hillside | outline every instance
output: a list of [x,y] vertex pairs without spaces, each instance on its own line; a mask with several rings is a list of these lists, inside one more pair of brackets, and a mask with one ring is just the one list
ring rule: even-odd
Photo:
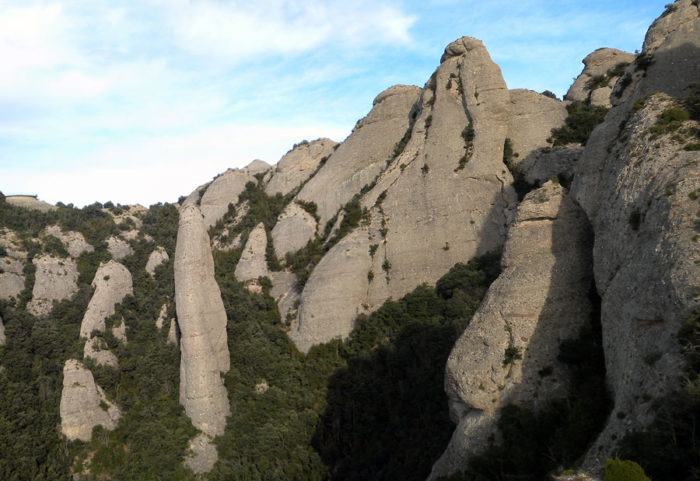
[[396,85],[378,94],[371,110],[341,143],[326,139],[299,142],[275,166],[256,160],[243,169],[229,169],[172,204],[52,206],[31,197],[0,196],[0,471],[1,479],[352,480],[612,480],[614,470],[644,470],[652,480],[696,480],[700,459],[695,443],[700,406],[698,378],[700,255],[700,7],[696,0],[677,0],[651,25],[638,55],[604,47],[583,58],[584,68],[562,101],[550,93],[509,88],[481,40],[463,36],[448,45],[435,71],[423,87]]

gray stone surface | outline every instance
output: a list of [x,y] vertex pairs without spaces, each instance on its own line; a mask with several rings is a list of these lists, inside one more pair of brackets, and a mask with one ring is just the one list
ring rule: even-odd
[[110,351],[106,343],[100,337],[90,337],[85,343],[83,353],[84,359],[89,359],[99,366],[108,366],[116,368],[118,367],[118,360],[115,354]]
[[181,335],[176,321],[173,317],[170,320],[170,326],[168,332],[167,342],[178,347]]
[[579,145],[570,144],[565,146],[560,146],[535,150],[525,158],[520,161],[517,165],[518,170],[524,175],[525,180],[531,184],[540,185],[556,176],[561,176],[571,180],[574,177],[579,160],[583,152],[583,147]]
[[148,260],[145,268],[148,273],[153,277],[155,274],[155,269],[161,264],[165,262],[169,261],[169,257],[167,253],[163,247],[157,246],[151,253]]
[[175,286],[175,301],[179,327],[181,331],[180,400],[195,427],[212,437],[223,434],[229,409],[228,398],[220,374],[228,371],[230,362],[227,343],[226,326],[227,319],[219,289],[214,278],[214,264],[204,220],[198,208],[193,204],[186,204],[181,209],[174,264]]
[[81,323],[80,336],[88,339],[94,330],[102,332],[105,330],[105,319],[115,313],[115,305],[123,300],[126,295],[133,294],[132,277],[129,271],[121,264],[112,260],[100,266],[96,272],[92,282],[95,291],[89,303]]
[[94,252],[94,247],[85,241],[84,237],[81,233],[72,231],[64,232],[61,229],[57,224],[52,226],[48,226],[45,230],[45,234],[54,236],[61,241],[69,255],[73,257],[78,257],[85,252]]
[[378,95],[369,114],[358,122],[350,135],[338,148],[319,171],[304,187],[298,194],[299,199],[316,202],[321,226],[325,226],[326,222],[365,185],[371,184],[375,178],[385,167],[397,142],[401,139],[409,126],[409,116],[420,94],[419,87],[398,85],[391,87]]
[[209,472],[214,466],[219,457],[216,448],[211,437],[201,432],[189,442],[188,453],[185,458],[184,463],[192,472],[197,474]]
[[216,223],[228,210],[229,204],[237,204],[240,193],[244,191],[246,183],[252,181],[256,183],[255,174],[263,173],[270,169],[270,165],[260,160],[255,160],[242,169],[230,169],[220,175],[211,182],[204,192],[201,198],[200,210],[204,218],[205,226],[208,228]]
[[36,268],[35,279],[31,301],[27,305],[27,311],[36,316],[42,316],[48,314],[52,308],[53,302],[69,298],[78,291],[77,283],[78,275],[76,262],[69,258],[59,258],[46,255],[37,256],[32,261]]
[[260,277],[269,276],[269,272],[265,255],[267,243],[267,234],[263,223],[259,223],[250,233],[247,241],[234,272],[236,279],[241,282],[256,280]]
[[160,331],[163,327],[166,320],[167,314],[167,304],[164,303],[161,308],[159,315],[155,322],[156,328]]
[[592,89],[591,83],[594,77],[605,75],[611,69],[620,63],[630,63],[634,61],[635,55],[615,49],[609,48],[602,48],[596,50],[583,59],[584,68],[580,75],[577,77],[565,96],[565,99],[570,100],[588,101],[592,104],[606,107],[610,107],[610,95],[618,77],[609,77],[606,85]]
[[75,440],[90,441],[93,427],[99,425],[103,426],[107,431],[115,428],[121,415],[119,408],[108,400],[100,387],[95,384],[92,373],[76,360],[71,359],[66,361],[63,371],[63,389],[60,403],[61,431],[69,440]]
[[551,130],[563,125],[568,114],[564,103],[530,90],[521,89],[509,90],[510,104],[509,108],[510,112],[507,136],[510,140],[516,161],[524,159],[537,149],[548,146],[547,140],[551,135]]
[[8,300],[19,295],[24,288],[24,276],[23,272],[24,264],[21,260],[18,260],[8,256],[9,257],[0,257],[0,299]]
[[26,196],[19,195],[15,196],[10,196],[6,197],[6,202],[14,206],[23,208],[45,212],[51,211],[56,209],[56,207],[46,202],[40,200],[31,196]]
[[317,223],[313,216],[306,211],[296,202],[291,202],[280,215],[271,233],[273,244],[277,258],[282,261],[287,253],[293,253],[304,247],[308,242],[314,238],[317,230]]
[[118,237],[113,236],[109,238],[108,237],[107,242],[108,250],[114,260],[120,260],[130,255],[134,252],[128,242],[123,239]]
[[329,139],[323,138],[311,142],[299,144],[282,157],[272,170],[272,176],[265,188],[267,195],[274,195],[278,193],[285,195],[302,185],[316,170],[319,166],[323,158],[328,158],[334,151],[334,147],[339,144]]
[[[579,329],[590,319],[591,309],[588,294],[592,279],[591,264],[592,236],[585,215],[565,193],[560,185],[550,182],[528,194],[518,208],[517,218],[510,228],[502,259],[502,273],[489,289],[479,309],[451,352],[446,367],[445,386],[449,401],[451,418],[458,425],[444,454],[434,465],[430,479],[448,475],[464,468],[470,457],[484,449],[495,431],[497,409],[511,403],[535,408],[553,399],[567,396],[568,378],[567,369],[557,361],[560,342],[578,337]],[[508,348],[516,348],[523,358],[504,365],[505,353]],[[543,378],[537,373],[545,368],[551,368],[552,374]]]

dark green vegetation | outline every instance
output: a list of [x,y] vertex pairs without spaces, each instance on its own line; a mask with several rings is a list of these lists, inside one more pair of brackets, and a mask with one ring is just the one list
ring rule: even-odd
[[682,389],[669,395],[655,405],[656,419],[646,430],[628,434],[622,441],[621,457],[635,461],[641,465],[646,473],[655,481],[684,481],[697,480],[700,475],[700,452],[697,445],[700,433],[700,308],[696,308],[687,317],[679,334],[679,341],[687,363]]
[[[564,467],[574,466],[598,434],[609,412],[610,402],[605,385],[605,372],[599,318],[599,299],[593,287],[590,295],[595,307],[590,324],[582,329],[578,339],[564,341],[561,345],[558,360],[569,368],[572,381],[571,392],[567,399],[549,402],[547,406],[537,411],[524,407],[509,405],[500,410],[498,424],[503,443],[491,445],[483,454],[473,457],[465,471],[446,478],[451,481],[540,481],[548,478],[548,474]],[[549,373],[541,372],[543,376]]]
[[632,461],[615,458],[606,460],[604,476],[604,481],[649,481],[642,468],[636,463]]
[[607,108],[599,106],[593,106],[585,102],[579,101],[575,101],[566,106],[568,114],[563,127],[552,129],[552,135],[551,140],[554,146],[565,145],[571,143],[577,143],[584,145],[595,127],[603,121],[608,110]]
[[504,142],[503,155],[503,161],[513,178],[513,186],[518,196],[518,201],[522,201],[527,193],[536,188],[536,186],[527,182],[524,176],[518,167],[516,160],[516,155],[513,151],[512,146],[512,141],[507,137]]
[[[229,319],[228,338],[232,367],[225,379],[232,407],[225,434],[218,441],[220,460],[209,477],[214,480],[289,479],[424,479],[449,437],[451,429],[442,381],[445,360],[456,338],[466,325],[489,284],[498,273],[498,258],[491,256],[457,265],[432,288],[422,286],[398,301],[389,301],[370,317],[360,317],[350,339],[313,347],[306,357],[299,353],[283,331],[275,303],[267,294],[252,295],[230,276],[238,254],[217,252],[215,256],[217,278]],[[269,387],[265,392],[257,393],[254,386],[264,381]]]

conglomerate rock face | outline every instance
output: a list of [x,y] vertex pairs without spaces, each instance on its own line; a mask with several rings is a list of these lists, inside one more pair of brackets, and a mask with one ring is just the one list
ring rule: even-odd
[[285,195],[302,185],[313,174],[323,161],[328,159],[338,144],[330,139],[323,138],[310,142],[305,142],[296,146],[281,158],[272,171],[272,176],[265,188],[267,195],[274,195],[278,193]]
[[147,262],[145,269],[148,274],[153,277],[155,274],[155,269],[163,263],[168,261],[169,257],[167,253],[163,247],[157,246],[151,253]]
[[120,410],[108,400],[100,387],[95,384],[92,373],[76,360],[71,359],[66,361],[63,371],[63,389],[60,404],[61,432],[70,440],[90,441],[93,427],[100,425],[109,430],[114,429],[121,415]]
[[632,63],[636,57],[632,54],[611,48],[600,48],[583,59],[584,67],[582,72],[576,79],[565,96],[567,100],[587,101],[594,105],[610,107],[610,96],[617,81],[621,75],[614,71],[618,65]]
[[174,264],[175,286],[175,301],[179,327],[181,332],[180,401],[195,427],[210,437],[223,434],[229,409],[228,397],[220,374],[228,371],[230,362],[226,331],[226,314],[219,289],[214,277],[214,264],[204,220],[195,204],[186,204],[180,211],[180,219]]
[[292,201],[285,209],[279,217],[271,233],[275,253],[278,259],[284,259],[286,254],[295,252],[304,247],[316,235],[318,226],[314,217],[297,203]]
[[267,244],[267,236],[264,224],[260,223],[251,231],[238,263],[234,272],[235,278],[241,282],[258,279],[258,277],[268,276],[269,274],[265,255]]
[[109,261],[98,268],[91,284],[95,290],[82,320],[80,332],[81,337],[89,338],[94,329],[103,333],[105,329],[105,319],[115,312],[115,305],[123,300],[126,295],[133,293],[132,278],[131,273],[121,264],[115,261]]
[[24,264],[22,260],[8,256],[6,257],[0,257],[0,299],[7,300],[19,296],[23,289],[25,280],[23,272],[24,268]]
[[32,260],[36,268],[35,279],[32,295],[32,299],[27,306],[27,310],[34,315],[41,316],[48,314],[52,308],[53,302],[69,298],[78,291],[77,283],[78,275],[76,262],[69,258],[63,258],[41,255]]
[[69,255],[73,257],[78,257],[85,252],[94,252],[94,247],[88,243],[86,241],[81,233],[72,231],[64,232],[62,230],[59,226],[55,225],[54,226],[50,226],[45,229],[45,233],[49,235],[53,235],[61,241]]
[[[580,328],[590,319],[591,307],[588,294],[592,279],[590,267],[592,242],[590,229],[584,213],[557,183],[547,182],[540,188],[528,194],[519,206],[516,220],[510,227],[502,258],[502,273],[489,289],[479,309],[451,352],[446,367],[445,385],[449,400],[451,417],[457,425],[447,449],[434,466],[430,479],[451,474],[465,468],[470,456],[484,449],[496,431],[496,410],[507,404],[537,406],[567,395],[568,383],[567,369],[557,359],[561,341],[578,337]],[[551,375],[543,377],[538,373],[546,368],[551,370]]]

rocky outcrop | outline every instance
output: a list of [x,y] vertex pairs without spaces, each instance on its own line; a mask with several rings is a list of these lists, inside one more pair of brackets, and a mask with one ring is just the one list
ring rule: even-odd
[[63,389],[60,403],[61,431],[69,440],[75,440],[90,441],[93,427],[100,425],[109,430],[115,429],[121,414],[118,407],[109,401],[100,387],[95,384],[92,373],[82,365],[79,361],[71,359],[66,361],[63,371]]
[[115,354],[110,351],[104,340],[99,337],[90,337],[85,343],[83,351],[83,355],[84,359],[89,359],[99,366],[107,366],[117,368],[119,363]]
[[565,96],[567,100],[589,101],[593,105],[599,105],[605,107],[611,107],[610,96],[614,86],[621,75],[614,70],[619,64],[631,64],[635,58],[633,54],[610,48],[600,48],[583,59],[584,68],[581,74],[577,77]]
[[399,86],[391,87],[378,95],[369,114],[358,122],[349,137],[340,145],[314,177],[309,180],[298,194],[298,199],[317,203],[321,226],[325,226],[327,221],[364,186],[372,183],[379,173],[383,171],[395,147],[409,127],[410,115],[420,95],[420,88],[413,86]]
[[163,328],[167,315],[167,304],[163,304],[159,313],[159,315],[155,323],[156,327],[159,331]]
[[29,195],[15,195],[4,197],[7,203],[17,207],[45,212],[51,211],[56,209],[56,207],[46,202],[39,200],[37,197]]
[[6,343],[6,337],[4,323],[2,318],[0,315],[0,346],[4,346]]
[[181,335],[176,320],[171,317],[167,340],[168,343],[173,345],[178,346]]
[[551,135],[551,130],[561,126],[568,115],[564,103],[556,99],[551,98],[533,91],[523,89],[509,90],[510,110],[508,131],[507,136],[510,140],[513,153],[517,161],[525,159],[537,149],[549,146],[547,140]]
[[243,169],[230,169],[220,175],[212,181],[201,196],[200,209],[206,227],[208,228],[216,223],[228,210],[230,204],[236,205],[240,194],[245,190],[246,183],[251,182],[257,182],[255,175],[264,173],[270,169],[270,165],[260,160],[255,160]]
[[300,205],[296,202],[292,202],[287,206],[282,214],[278,217],[277,222],[271,233],[276,256],[279,259],[284,259],[286,254],[295,252],[304,247],[308,242],[314,238],[317,230],[317,224],[315,218]]
[[145,268],[147,273],[153,277],[155,274],[155,269],[160,265],[165,262],[169,261],[169,257],[167,253],[163,247],[157,246],[150,254]]
[[36,268],[32,299],[27,305],[27,311],[36,316],[42,316],[49,313],[54,301],[59,301],[70,297],[78,291],[77,282],[78,274],[76,261],[66,258],[58,258],[46,255],[42,255],[34,258],[32,262]]
[[[377,308],[387,299],[400,297],[424,282],[433,283],[456,263],[498,248],[502,245],[516,199],[510,184],[512,179],[502,161],[504,144],[509,127],[509,94],[498,67],[494,64],[480,41],[464,37],[448,47],[442,63],[423,91],[410,137],[403,150],[377,179],[376,184],[361,200],[362,206],[367,209],[370,219],[331,249],[314,269],[302,293],[297,323],[289,334],[301,350],[307,350],[313,344],[348,335],[356,315]],[[343,148],[344,143],[308,185],[317,181]],[[339,189],[325,187],[327,191],[335,192]]]
[[193,473],[205,473],[211,471],[218,459],[218,454],[215,446],[212,442],[212,438],[201,432],[189,442],[188,450],[188,454],[185,458],[184,463]]
[[236,267],[234,274],[238,281],[243,282],[255,280],[259,277],[269,276],[266,258],[265,256],[267,244],[267,236],[264,224],[260,222],[250,233],[244,249]]
[[[445,387],[449,398],[451,419],[458,425],[445,452],[434,466],[430,479],[451,474],[464,468],[470,456],[484,450],[496,429],[496,409],[511,403],[534,407],[567,395],[568,378],[566,368],[557,361],[560,343],[564,340],[578,337],[579,330],[590,318],[591,310],[588,293],[592,278],[590,270],[592,241],[586,216],[559,185],[548,182],[541,188],[528,194],[518,208],[517,218],[509,230],[502,260],[502,273],[489,289],[479,309],[451,352],[446,367]],[[547,368],[552,373],[545,377],[538,373]]]
[[302,185],[317,169],[321,164],[323,159],[327,160],[334,151],[334,148],[339,144],[329,139],[324,138],[309,142],[303,142],[295,147],[281,158],[272,171],[272,176],[265,188],[267,195],[274,195],[278,193],[285,195]]
[[186,204],[181,209],[174,264],[175,288],[175,301],[179,327],[181,331],[180,401],[195,427],[211,437],[223,434],[229,409],[228,398],[220,374],[228,371],[230,362],[227,342],[226,325],[227,319],[219,288],[214,277],[214,264],[204,220],[198,208],[193,204]]
[[133,250],[127,241],[117,237],[113,236],[109,238],[108,237],[107,242],[108,250],[111,256],[115,260],[120,260],[132,254],[133,254]]
[[570,179],[574,177],[579,160],[583,152],[583,147],[575,144],[568,144],[570,145],[539,149],[533,152],[517,164],[517,169],[524,177],[528,183],[538,186],[556,176],[560,177],[561,180]]
[[91,284],[95,289],[94,293],[88,305],[81,324],[80,336],[88,339],[93,331],[105,332],[105,319],[115,313],[115,305],[123,300],[126,295],[133,293],[132,276],[126,267],[115,261],[109,261],[98,268]]
[[23,273],[24,265],[22,261],[9,257],[0,257],[0,299],[7,300],[18,296],[24,288],[24,275]]
[[85,252],[94,252],[94,247],[85,241],[85,239],[82,233],[73,231],[63,232],[59,225],[53,225],[55,226],[50,226],[45,229],[45,235],[51,235],[59,239],[64,246],[69,255],[73,257],[78,257]]

